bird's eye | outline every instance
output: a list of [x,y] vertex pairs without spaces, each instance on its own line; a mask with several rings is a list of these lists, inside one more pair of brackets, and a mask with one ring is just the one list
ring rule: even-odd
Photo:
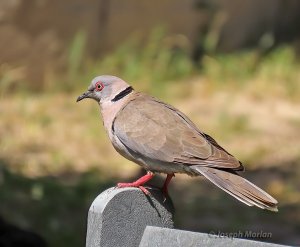
[[104,88],[104,84],[100,81],[98,81],[95,85],[95,90],[99,92],[100,91]]

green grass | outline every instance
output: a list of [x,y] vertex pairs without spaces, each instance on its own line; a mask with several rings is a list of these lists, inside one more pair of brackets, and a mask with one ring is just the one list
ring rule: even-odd
[[68,69],[68,73],[61,78],[57,78],[58,82],[50,85],[50,90],[68,91],[80,88],[86,87],[93,77],[103,74],[109,74],[116,75],[129,81],[137,82],[143,82],[147,91],[159,94],[168,82],[179,80],[183,78],[191,76],[194,72],[194,67],[185,49],[172,46],[173,41],[167,38],[163,28],[155,28],[147,40],[142,40],[136,36],[131,37],[121,45],[114,51],[96,60],[92,60],[83,56],[85,52],[85,42],[86,38],[84,33],[80,32],[76,34],[69,50]]
[[[103,55],[97,59],[92,59],[86,56],[86,44],[87,36],[84,31],[78,31],[70,45],[66,57],[66,70],[62,74],[45,74],[46,83],[37,82],[34,88],[44,92],[56,92],[61,91],[65,92],[76,91],[86,88],[93,77],[103,74],[111,74],[116,75],[139,86],[141,90],[160,96],[164,96],[170,86],[181,81],[181,88],[186,86],[185,82],[197,76],[208,82],[213,91],[228,88],[233,91],[245,90],[258,97],[266,95],[273,95],[277,97],[286,97],[298,101],[300,93],[300,62],[296,59],[292,46],[282,46],[275,49],[265,56],[261,56],[260,52],[256,49],[228,54],[219,54],[212,51],[203,57],[199,67],[194,65],[191,60],[188,45],[177,37],[168,36],[164,28],[155,28],[147,38],[142,39],[137,35],[128,38],[115,50]],[[24,71],[20,69],[15,69],[5,65],[0,68],[0,95],[4,95],[6,91],[19,92],[32,92],[33,88],[28,88],[26,81],[19,82],[24,76]]]
[[213,56],[205,56],[202,65],[202,75],[216,88],[222,88],[226,87],[234,90],[246,88],[246,90],[253,91],[256,95],[267,94],[277,96],[289,97],[295,99],[297,99],[300,94],[300,65],[295,56],[293,49],[288,46],[282,46],[274,50],[269,54],[262,58],[257,51],[253,50],[230,54],[221,54]]
[[258,97],[263,97],[266,93],[278,97],[285,97],[297,100],[300,93],[300,65],[295,56],[293,49],[289,46],[285,46],[279,47],[263,57],[257,50],[250,50],[228,54],[219,54],[205,55],[201,63],[200,70],[192,63],[187,49],[183,46],[177,46],[175,38],[167,36],[164,28],[155,28],[147,40],[142,40],[136,36],[131,37],[118,48],[114,51],[96,60],[86,59],[83,55],[85,52],[85,33],[79,32],[74,38],[69,53],[68,73],[64,83],[53,84],[55,89],[59,84],[62,90],[69,90],[86,87],[89,81],[94,77],[101,74],[112,74],[124,78],[128,81],[133,82],[134,86],[138,84],[143,90],[159,96],[163,96],[170,84],[176,82],[182,82],[183,87],[186,81],[195,76],[203,77],[215,90],[225,88],[229,88],[234,91],[246,90]]

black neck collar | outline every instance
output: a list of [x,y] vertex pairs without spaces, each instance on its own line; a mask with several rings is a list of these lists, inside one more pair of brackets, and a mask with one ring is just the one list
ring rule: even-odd
[[110,101],[115,102],[123,98],[129,94],[133,91],[133,88],[130,86],[128,87],[115,96],[115,97]]

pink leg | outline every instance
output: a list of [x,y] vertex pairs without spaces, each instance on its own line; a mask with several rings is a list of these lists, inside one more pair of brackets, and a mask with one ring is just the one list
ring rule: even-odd
[[130,183],[118,183],[117,186],[118,188],[133,187],[137,187],[141,189],[147,195],[151,193],[143,186],[143,185],[154,177],[154,175],[153,173],[148,171],[147,174],[140,178],[134,182]]
[[162,190],[165,197],[168,196],[168,186],[172,178],[175,177],[174,173],[170,174],[167,174],[167,177],[164,183]]

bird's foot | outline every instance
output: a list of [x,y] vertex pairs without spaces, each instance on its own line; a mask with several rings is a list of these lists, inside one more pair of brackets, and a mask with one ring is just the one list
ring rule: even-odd
[[163,195],[164,197],[164,201],[162,202],[165,202],[167,197],[169,196],[168,191],[168,186],[172,178],[175,177],[174,173],[172,174],[168,174],[166,179],[162,188]]
[[118,183],[117,186],[119,188],[123,188],[132,187],[139,188],[144,194],[149,195],[150,193],[144,186],[140,185],[138,185],[134,182],[132,183]]
[[144,194],[149,195],[150,193],[143,185],[147,182],[153,178],[154,174],[151,172],[146,172],[148,173],[136,181],[131,183],[118,183],[117,186],[118,188],[135,187],[141,189]]

